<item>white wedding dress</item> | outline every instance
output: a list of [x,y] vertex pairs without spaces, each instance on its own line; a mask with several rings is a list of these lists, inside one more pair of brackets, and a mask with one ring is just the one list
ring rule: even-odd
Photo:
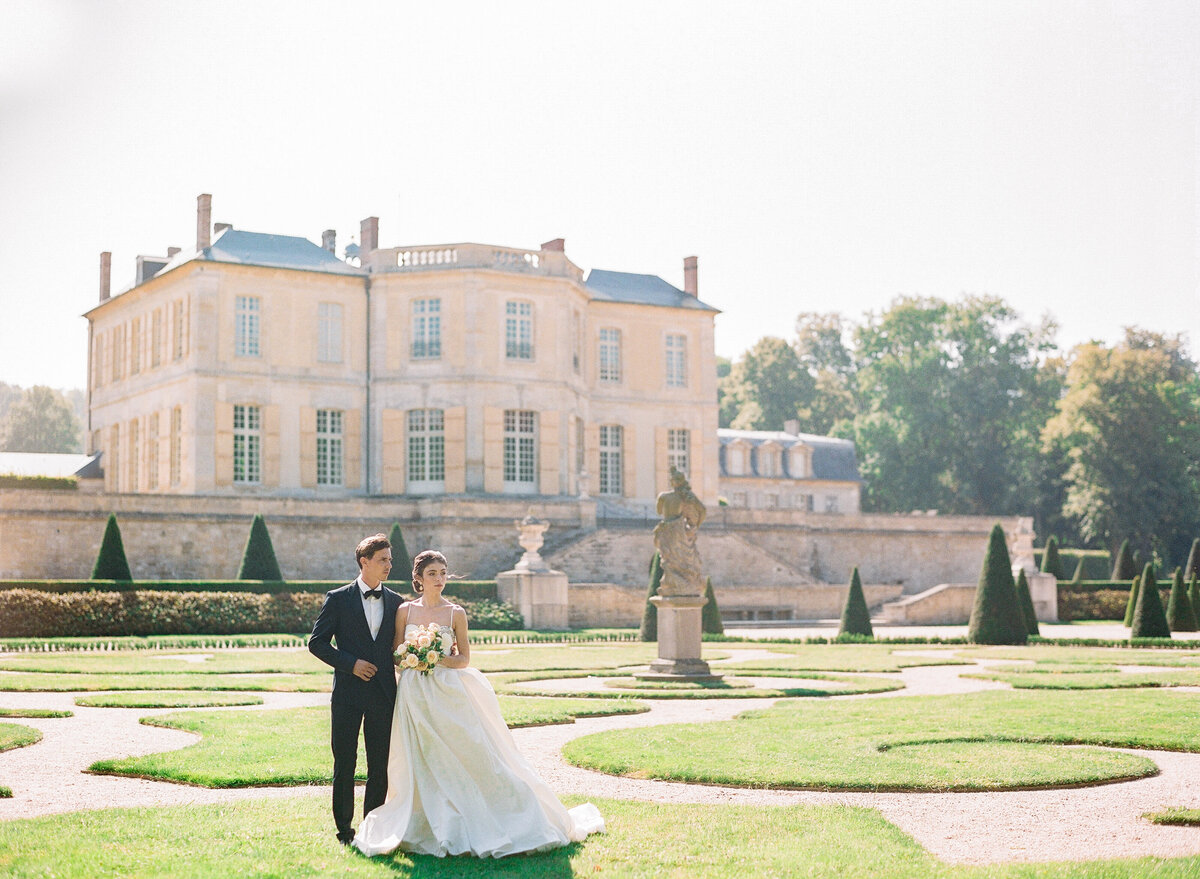
[[[521,755],[502,717],[492,685],[478,670],[437,667],[426,675],[411,669],[399,672],[398,691],[391,735],[386,802],[366,816],[352,844],[368,857],[398,850],[437,856],[471,854],[480,857],[496,857],[560,847],[605,829],[599,811],[590,803],[567,810]],[[453,629],[439,626],[444,648],[453,644]],[[406,638],[415,625],[406,626]]]

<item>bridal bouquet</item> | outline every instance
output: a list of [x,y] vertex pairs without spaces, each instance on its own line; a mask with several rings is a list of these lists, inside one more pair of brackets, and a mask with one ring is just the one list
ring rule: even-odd
[[402,669],[414,669],[426,675],[441,661],[445,654],[442,648],[441,634],[437,625],[431,623],[416,628],[397,649],[394,654],[395,664]]

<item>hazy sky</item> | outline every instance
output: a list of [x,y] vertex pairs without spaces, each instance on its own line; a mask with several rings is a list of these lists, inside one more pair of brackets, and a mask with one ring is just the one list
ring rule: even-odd
[[955,298],[966,292],[1001,295],[1033,323],[1048,311],[1061,323],[1060,343],[1118,339],[1125,324],[1188,334],[1200,355],[1200,3],[1180,2],[847,2],[352,3],[0,0],[0,382],[74,387],[86,382],[86,311],[97,302],[99,251],[113,251],[115,290],[132,282],[135,256],[195,245],[195,195],[213,193],[213,221],[315,240],[330,227],[347,243],[365,216],[379,215],[381,246],[475,241],[531,248],[560,235],[580,267],[655,273],[682,287],[682,257],[698,254],[700,297],[717,307],[717,352],[734,357],[767,333],[791,338],[798,312],[838,310],[856,319],[903,293]]

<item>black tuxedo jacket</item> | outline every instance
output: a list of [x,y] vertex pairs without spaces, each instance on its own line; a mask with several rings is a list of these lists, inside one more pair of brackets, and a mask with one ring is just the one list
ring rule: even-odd
[[[335,669],[333,691],[335,701],[346,699],[356,702],[374,698],[383,698],[394,704],[397,689],[394,665],[392,656],[396,613],[403,600],[399,594],[383,586],[383,618],[376,638],[372,639],[356,581],[328,592],[308,642],[309,651]],[[377,666],[377,672],[371,681],[364,681],[352,674],[357,659],[367,660]]]

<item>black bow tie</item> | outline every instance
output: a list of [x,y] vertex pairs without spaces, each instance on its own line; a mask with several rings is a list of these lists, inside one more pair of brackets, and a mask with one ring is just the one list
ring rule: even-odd
[[382,597],[382,588],[376,588],[378,589],[368,590],[363,593],[364,598],[369,599],[378,599]]

